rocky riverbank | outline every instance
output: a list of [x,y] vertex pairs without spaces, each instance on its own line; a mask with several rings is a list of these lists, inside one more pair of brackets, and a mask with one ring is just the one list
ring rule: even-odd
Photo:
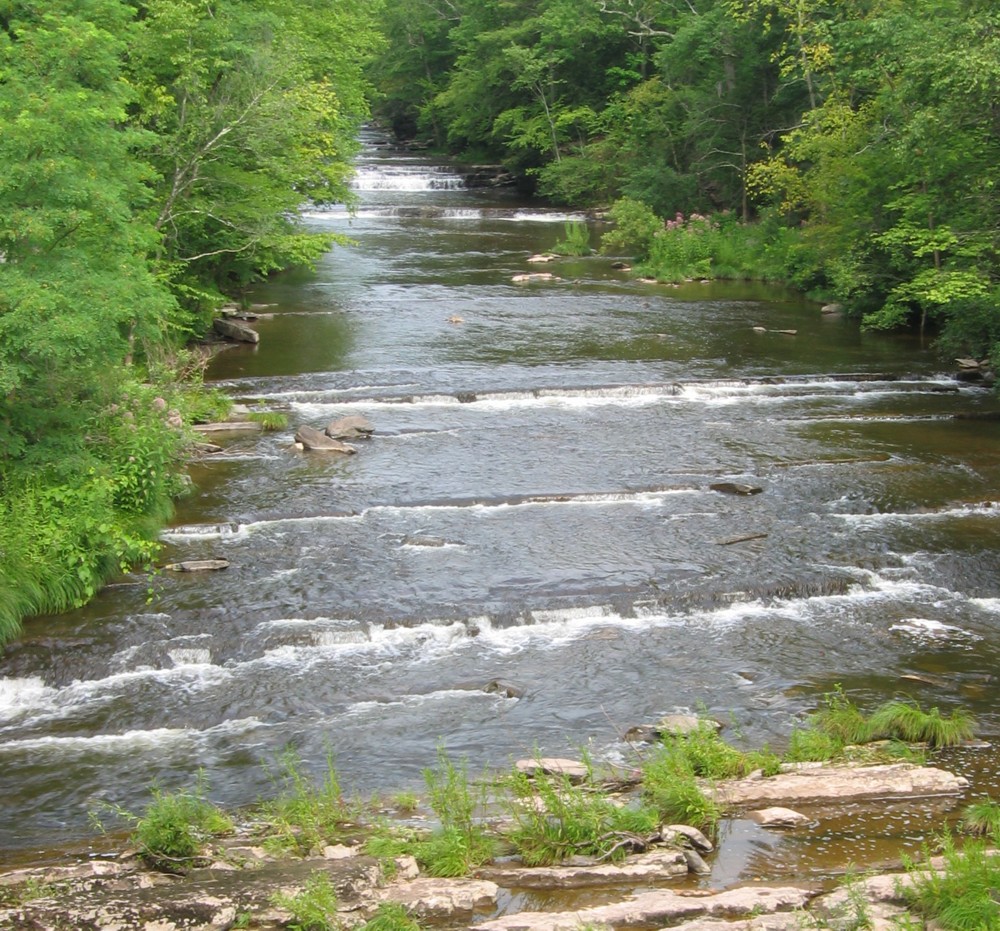
[[[923,920],[908,914],[905,888],[915,881],[912,873],[884,871],[836,889],[828,882],[778,876],[715,890],[697,885],[692,877],[710,868],[714,845],[698,831],[682,825],[667,825],[632,847],[643,850],[615,863],[606,857],[574,857],[551,867],[527,867],[514,855],[502,857],[462,878],[446,879],[424,876],[413,856],[375,857],[365,853],[366,826],[345,826],[343,840],[299,856],[279,855],[262,838],[257,824],[246,823],[231,836],[208,842],[198,858],[177,871],[152,870],[136,849],[0,873],[0,928],[21,931],[226,931],[230,929],[320,929],[361,926],[389,903],[397,903],[423,927],[485,931],[568,931],[585,928],[670,928],[685,931],[799,931],[804,928],[924,928]],[[760,812],[762,821],[780,830],[810,831],[822,806],[852,802],[874,809],[889,799],[911,801],[940,796],[960,799],[968,783],[962,778],[932,766],[896,763],[876,765],[797,765],[770,777],[757,773],[743,779],[722,781],[711,790],[731,811]],[[336,897],[323,923],[307,923],[296,909],[320,884]],[[521,773],[558,773],[569,782],[574,772],[572,761],[522,760]],[[493,828],[502,836],[506,828],[501,820]],[[617,791],[627,793],[629,787],[620,781]],[[943,869],[940,861],[925,868]]]

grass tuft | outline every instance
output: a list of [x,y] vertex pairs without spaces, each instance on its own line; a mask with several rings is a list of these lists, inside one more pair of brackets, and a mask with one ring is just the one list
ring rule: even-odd
[[283,926],[293,931],[339,931],[340,924],[337,918],[337,896],[330,879],[325,873],[315,872],[309,876],[302,890],[297,894],[276,893],[271,900],[273,904],[290,912],[293,918]]
[[974,721],[967,711],[960,709],[947,716],[942,715],[937,706],[926,712],[916,703],[896,700],[882,705],[871,714],[870,725],[873,738],[894,738],[910,743],[925,743],[934,748],[957,746],[974,735]]

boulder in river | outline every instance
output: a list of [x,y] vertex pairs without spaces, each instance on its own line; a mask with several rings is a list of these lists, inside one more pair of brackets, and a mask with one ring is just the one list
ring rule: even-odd
[[218,334],[235,341],[256,344],[260,341],[259,333],[251,327],[232,319],[222,318],[216,318],[213,322],[213,328]]
[[525,693],[524,688],[502,679],[494,679],[483,685],[483,691],[492,694],[497,694],[503,697],[517,699],[521,698]]
[[354,454],[357,450],[353,447],[328,436],[317,429],[307,425],[303,425],[298,428],[295,435],[295,442],[301,444],[306,450],[310,450],[346,454]]
[[324,431],[327,437],[338,439],[370,437],[374,433],[375,427],[367,418],[356,414],[341,417],[330,421]]
[[709,488],[714,491],[726,494],[745,496],[755,495],[764,491],[761,487],[744,483],[726,481],[709,484]]

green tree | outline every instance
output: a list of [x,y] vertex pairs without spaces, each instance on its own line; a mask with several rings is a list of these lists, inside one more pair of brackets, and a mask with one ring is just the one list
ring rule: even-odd
[[[211,306],[215,293],[240,289],[258,277],[287,266],[314,262],[328,248],[333,237],[302,231],[294,216],[303,200],[346,201],[357,127],[367,113],[363,67],[379,40],[370,18],[377,10],[353,0],[331,6],[318,0],[251,2],[224,0],[207,4],[178,0],[136,0],[138,12],[130,37],[129,75],[139,98],[133,121],[151,135],[145,154],[157,172],[153,224],[162,239],[154,258],[191,308]],[[198,316],[181,321],[182,329],[198,329]]]

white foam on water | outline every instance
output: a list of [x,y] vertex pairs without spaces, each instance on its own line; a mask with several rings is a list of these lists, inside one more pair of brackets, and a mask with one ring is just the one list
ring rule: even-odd
[[381,701],[362,701],[349,705],[344,712],[344,716],[357,717],[422,707],[430,704],[456,702],[466,703],[471,700],[488,701],[490,705],[495,705],[498,701],[503,702],[517,701],[496,694],[477,689],[443,689],[423,694],[408,694]]
[[177,648],[166,651],[168,656],[176,666],[189,666],[212,665],[212,660],[211,650],[203,648]]
[[986,612],[1000,614],[1000,598],[987,598],[973,598],[969,599],[970,603]]
[[934,510],[907,512],[883,512],[871,514],[853,514],[845,513],[832,515],[850,524],[871,526],[929,522],[977,517],[993,517],[1000,518],[1000,503],[992,501],[980,503],[946,507]]
[[0,759],[5,753],[32,751],[49,755],[57,755],[61,758],[95,754],[118,756],[187,745],[195,745],[216,736],[241,736],[259,728],[262,724],[256,717],[226,721],[219,725],[203,730],[192,728],[170,728],[136,729],[117,734],[109,734],[61,736],[47,736],[6,741],[0,745]]
[[910,635],[917,639],[932,640],[958,640],[977,641],[983,638],[960,627],[932,619],[918,617],[905,619],[891,625],[889,629]]
[[245,534],[245,526],[234,523],[214,523],[216,524],[193,525],[185,525],[166,529],[160,533],[160,540],[174,542],[193,542],[205,540],[233,540],[238,539]]
[[50,702],[55,690],[45,684],[41,677],[32,676],[20,678],[0,678],[0,720],[11,717]]

